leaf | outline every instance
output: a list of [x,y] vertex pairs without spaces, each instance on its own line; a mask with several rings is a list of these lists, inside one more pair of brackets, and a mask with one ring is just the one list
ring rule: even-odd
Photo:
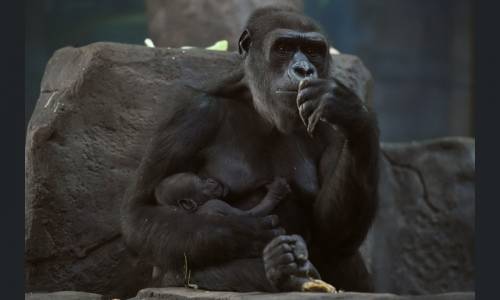
[[221,40],[219,41],[218,41],[214,44],[213,45],[206,48],[207,50],[218,51],[227,51],[228,49],[228,41],[226,40]]

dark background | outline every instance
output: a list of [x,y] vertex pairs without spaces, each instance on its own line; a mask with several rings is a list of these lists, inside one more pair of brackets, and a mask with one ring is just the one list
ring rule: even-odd
[[[435,0],[431,1],[405,0],[304,0],[305,13],[319,21],[328,34],[333,46],[341,52],[359,56],[371,71],[375,79],[374,104],[379,117],[382,142],[401,142],[447,136],[475,136],[473,119],[475,103],[473,95],[474,78],[473,43],[473,6],[471,0]],[[137,44],[141,44],[148,35],[144,1],[133,0],[80,0],[76,1],[60,0],[28,1],[26,9],[25,120],[27,125],[39,93],[39,86],[46,63],[55,50],[67,46],[81,46],[98,41],[108,41]]]

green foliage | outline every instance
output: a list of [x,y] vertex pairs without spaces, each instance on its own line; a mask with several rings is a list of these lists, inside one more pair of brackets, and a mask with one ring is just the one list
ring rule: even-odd
[[207,50],[220,51],[227,51],[228,49],[228,41],[226,40],[222,40],[218,41],[213,45],[206,48]]

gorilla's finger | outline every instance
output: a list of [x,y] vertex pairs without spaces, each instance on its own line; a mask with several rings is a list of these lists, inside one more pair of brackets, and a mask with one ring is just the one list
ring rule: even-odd
[[323,79],[304,79],[300,81],[298,88],[299,91],[306,88],[318,86],[322,85],[325,80]]
[[298,107],[300,115],[301,113],[303,117],[307,119],[312,112],[314,111],[317,101],[311,100],[310,100],[303,103]]
[[304,244],[305,245],[306,243],[302,236],[301,236],[297,234],[288,235],[290,236],[288,237],[292,238],[295,242]]
[[276,257],[285,253],[289,253],[293,254],[293,252],[292,245],[289,243],[285,243],[269,245],[272,243],[270,243],[264,247],[263,253],[263,257],[266,259],[271,259]]
[[304,88],[306,87],[306,85],[311,81],[307,79],[303,79],[305,80],[301,80],[299,83],[298,88],[299,91]]
[[295,257],[299,262],[303,262],[307,261],[308,257],[308,251],[306,243],[304,239],[299,235],[294,234],[290,236],[295,240],[295,242],[292,247]]
[[264,257],[264,264],[269,268],[276,268],[282,265],[286,265],[292,263],[296,263],[295,258],[293,254],[289,252],[285,253],[279,253],[273,257]]
[[[311,106],[301,109],[303,110],[301,112],[299,109],[299,114],[302,120],[305,127],[308,128],[309,124],[309,122],[310,116],[313,110],[311,107]],[[306,106],[305,105],[304,103],[302,107]]]
[[288,253],[294,256],[293,253],[293,249],[291,245],[289,244],[281,244],[269,250],[266,252],[264,252],[264,256],[266,260],[271,261],[275,261],[279,257],[283,255]]
[[298,246],[294,246],[296,247],[292,247],[293,249],[294,256],[299,263],[303,263],[307,261],[308,259],[308,253],[306,248]]
[[310,136],[313,137],[314,135],[314,131],[317,124],[320,119],[319,114],[317,113],[313,113],[308,119],[307,131]]
[[307,129],[308,123],[308,119],[303,116],[300,112],[300,109],[299,111],[299,115],[302,121],[302,122]]
[[308,120],[307,131],[310,136],[313,136],[314,131],[317,124],[321,119],[323,116],[324,104],[325,106],[324,102],[320,102],[320,103],[312,113],[309,117]]
[[286,253],[282,255],[277,257],[278,258],[273,259],[273,262],[278,265],[282,265],[291,263],[295,262],[295,258],[293,254],[289,253]]
[[278,245],[288,243],[294,242],[296,240],[292,237],[294,236],[286,235],[282,235],[275,238],[265,247],[264,251],[269,250],[270,250],[277,247]]
[[303,103],[310,99],[314,98],[316,89],[302,89],[304,90],[300,90],[297,94],[297,100],[296,98],[297,106],[297,107],[301,106]]
[[297,272],[298,271],[298,267],[296,263],[288,263],[290,264],[282,265],[281,265],[275,268],[279,271],[277,272],[279,272],[286,275],[291,275]]
[[305,102],[312,100],[317,100],[321,98],[322,96],[328,92],[328,86],[323,85],[319,85],[317,86],[313,86],[305,88],[301,90],[297,93],[296,103],[298,107],[304,103]]

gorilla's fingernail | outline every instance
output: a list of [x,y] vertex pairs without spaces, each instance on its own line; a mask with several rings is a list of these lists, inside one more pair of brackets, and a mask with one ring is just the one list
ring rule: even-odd
[[307,127],[307,131],[308,135],[312,138],[314,138],[313,131],[314,131],[314,127],[309,123]]
[[302,103],[299,107],[299,111],[303,112],[301,111],[303,111],[305,107],[305,103]]
[[299,84],[299,89],[300,89],[306,84],[308,80],[306,79],[302,80],[301,80]]

